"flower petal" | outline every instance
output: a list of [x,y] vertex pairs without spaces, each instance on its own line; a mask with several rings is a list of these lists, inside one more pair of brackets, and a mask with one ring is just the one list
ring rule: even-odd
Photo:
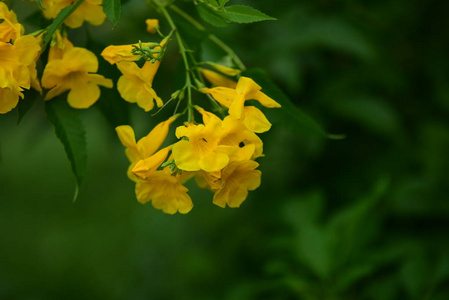
[[257,133],[262,133],[267,131],[271,129],[271,124],[262,112],[257,108],[253,106],[245,106],[244,109],[244,113],[245,117],[243,121],[246,127],[250,130]]
[[99,99],[100,95],[100,88],[96,84],[90,83],[79,82],[76,86],[72,87],[68,95],[67,99],[70,106],[74,108],[81,109],[89,108],[91,106]]
[[228,163],[229,161],[229,157],[227,154],[223,153],[214,152],[210,152],[203,156],[199,161],[199,165],[201,169],[207,172],[214,172],[222,170]]
[[133,173],[137,176],[143,179],[145,179],[155,172],[158,167],[164,162],[167,157],[168,153],[171,149],[171,147],[167,147],[160,150],[153,155],[143,160],[141,160],[136,164],[132,170]]

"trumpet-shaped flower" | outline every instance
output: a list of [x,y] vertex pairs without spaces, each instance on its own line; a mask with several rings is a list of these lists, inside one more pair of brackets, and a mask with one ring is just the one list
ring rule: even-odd
[[[93,25],[101,25],[104,21],[106,17],[105,13],[103,11],[102,0],[85,0],[64,22],[68,27],[72,28],[76,28],[81,27],[84,21],[86,21]],[[62,9],[70,5],[75,1],[72,0],[43,0],[42,4],[45,9],[43,11],[44,16],[48,19],[54,19]]]
[[[237,161],[253,159],[262,156],[263,148],[263,142],[255,133],[247,128],[243,122],[229,115],[221,122],[221,130],[218,144],[229,156],[231,161]],[[203,115],[203,121],[206,126],[211,120],[218,119],[215,115],[200,108],[196,108]]]
[[238,162],[232,162],[221,171],[220,174],[202,172],[197,175],[196,179],[200,186],[208,188],[215,192],[213,199],[213,203],[224,208],[226,204],[230,207],[239,207],[246,198],[247,198],[248,192],[254,190],[260,186],[261,180],[261,172],[255,169],[260,165],[256,162],[251,160],[245,160]]
[[250,78],[242,76],[237,83],[235,89],[221,86],[209,89],[203,89],[202,92],[211,94],[213,98],[226,107],[229,108],[229,114],[238,119],[246,119],[246,113],[249,112],[250,116],[250,120],[246,121],[248,128],[253,130],[256,132],[263,132],[270,128],[271,125],[262,113],[261,111],[253,109],[245,109],[245,101],[252,99],[259,101],[263,106],[271,108],[276,107],[281,107],[281,105],[260,91],[261,87]]
[[219,144],[222,145],[233,146],[236,150],[231,159],[233,161],[240,161],[244,160],[255,159],[262,156],[263,150],[263,143],[261,139],[252,131],[248,129],[242,121],[235,118],[229,115],[223,120],[222,127],[222,131],[220,140]]
[[213,200],[213,203],[224,208],[226,204],[230,207],[239,207],[246,198],[247,198],[248,192],[256,189],[260,186],[261,180],[261,172],[255,169],[260,165],[256,162],[251,160],[230,163],[222,172],[221,179],[222,187],[215,192]]
[[156,93],[152,87],[152,83],[161,61],[156,61],[153,63],[149,61],[146,61],[143,67],[139,68],[136,63],[123,61],[116,64],[123,75],[119,79],[117,85],[118,90],[122,98],[129,102],[138,104],[138,106],[149,112],[154,106],[154,100],[156,103],[157,107],[161,107],[163,104],[162,100]]
[[8,42],[16,40],[19,36],[23,35],[24,31],[24,27],[18,22],[16,14],[11,10],[9,10],[7,6],[4,2],[0,2],[0,20],[2,20],[0,23],[0,42]]
[[[138,60],[139,56],[132,53],[132,51],[136,47],[140,45],[136,43],[137,44],[123,45],[112,45],[107,47],[102,51],[101,56],[112,65],[120,62],[125,61],[132,62]],[[142,44],[148,47],[155,47],[158,43],[144,43]]]
[[209,113],[205,116],[203,115],[204,124],[195,125],[191,123],[184,126],[179,126],[176,130],[176,136],[182,139],[173,145],[172,153],[177,166],[181,169],[187,171],[194,171],[203,170],[209,172],[214,172],[222,169],[229,163],[229,152],[228,147],[219,145],[222,127],[222,121],[215,115]]
[[87,108],[94,104],[100,97],[100,90],[99,85],[110,88],[112,88],[112,80],[108,79],[101,75],[95,74],[98,69],[98,61],[95,55],[87,49],[76,47],[70,47],[63,52],[61,58],[53,59],[49,60],[44,70],[42,78],[42,86],[49,90],[44,100],[49,100],[59,95],[68,90],[70,91],[67,98],[70,106],[74,108]]
[[139,180],[136,185],[135,189],[137,198],[140,203],[146,203],[151,201],[154,208],[160,209],[164,212],[170,214],[174,214],[178,211],[183,214],[187,213],[192,209],[193,205],[191,198],[187,193],[188,189],[180,183],[180,175],[173,176],[168,170],[160,170],[153,173],[147,178],[144,180]]
[[[125,152],[131,164],[128,169],[128,177],[134,181],[138,181],[138,178],[132,172],[137,163],[153,156],[160,147],[166,138],[171,124],[176,120],[177,116],[174,116],[165,121],[162,122],[155,126],[148,135],[142,138],[137,143],[136,140],[134,131],[131,126],[125,125],[116,127],[116,131],[121,142],[126,148]],[[149,162],[148,162],[142,166],[143,169],[136,169],[137,173],[140,172],[147,171],[145,174],[149,174]],[[164,152],[160,152],[157,157],[160,157]],[[168,152],[167,148],[162,149]],[[145,177],[144,175],[140,177]],[[148,170],[144,169],[148,168]]]

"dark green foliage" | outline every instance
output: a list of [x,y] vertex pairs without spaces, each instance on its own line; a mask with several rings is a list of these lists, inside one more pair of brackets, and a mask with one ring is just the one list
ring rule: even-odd
[[301,111],[298,107],[296,107],[286,95],[269,78],[263,69],[253,69],[242,72],[242,75],[252,78],[256,83],[262,86],[262,92],[274,99],[281,105],[281,108],[270,109],[266,109],[266,112],[272,122],[288,128],[292,128],[296,131],[302,132],[304,134],[317,135],[322,137],[326,137],[326,132],[322,129],[320,125],[309,116]]
[[108,19],[113,23],[114,27],[115,28],[119,22],[121,13],[121,0],[103,0],[103,9]]
[[[88,130],[89,164],[78,201],[74,204],[69,201],[73,182],[65,154],[47,123],[43,123],[38,100],[16,128],[17,114],[0,115],[0,263],[0,299],[220,299],[227,300],[270,299],[331,300],[449,300],[449,96],[448,29],[447,5],[436,1],[363,1],[341,0],[295,1],[235,1],[207,1],[222,5],[247,4],[276,17],[277,21],[213,28],[213,33],[232,47],[249,69],[243,74],[255,79],[265,92],[283,105],[283,109],[263,109],[274,127],[263,135],[265,157],[261,158],[262,183],[238,209],[223,209],[213,206],[210,192],[188,185],[195,206],[189,214],[170,216],[134,200],[134,184],[125,177],[128,162],[110,124],[133,124],[138,137],[144,136],[157,123],[173,112],[174,102],[154,117],[119,99],[116,90],[102,89],[102,98],[82,116]],[[183,74],[175,43],[170,43],[153,86],[165,102],[175,89],[174,73],[182,79]],[[123,17],[115,31],[128,24],[126,42],[156,38],[145,33],[144,18],[156,17],[137,0],[126,4],[133,12]],[[207,33],[184,23],[170,10],[187,43],[194,50],[203,49],[202,58],[226,57],[207,42]],[[115,37],[88,27],[87,47],[95,39],[97,55],[104,46],[115,43]],[[120,72],[100,64],[100,73],[116,82]],[[344,134],[347,138],[340,140],[323,139],[324,133]],[[72,112],[63,99],[53,99],[45,105],[59,105]],[[190,8],[189,15],[202,22],[195,8]],[[183,9],[193,1],[175,1]],[[166,34],[168,26],[161,20],[161,30]]]
[[71,164],[72,170],[76,178],[77,186],[80,186],[84,177],[87,159],[87,150],[85,132],[83,124],[78,114],[78,111],[70,107],[64,99],[58,98],[60,99],[55,99],[46,103],[45,107],[48,120],[53,124],[57,136],[63,145],[68,158]]

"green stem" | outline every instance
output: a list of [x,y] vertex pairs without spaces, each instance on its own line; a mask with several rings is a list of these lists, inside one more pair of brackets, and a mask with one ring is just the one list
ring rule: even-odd
[[[217,45],[225,52],[228,54],[240,70],[244,71],[246,68],[242,61],[240,59],[234,51],[216,36],[213,34],[208,34],[208,38]],[[170,9],[171,9],[190,23],[196,28],[201,31],[206,31],[206,28],[201,24],[194,19],[176,6],[174,5],[170,5]]]
[[186,78],[185,87],[183,87],[187,89],[187,104],[188,122],[194,122],[194,114],[192,102],[192,95],[191,91],[192,87],[191,71],[186,53],[187,53],[184,43],[174,22],[170,15],[167,11],[164,6],[159,6],[159,8],[168,22],[170,26],[175,33],[176,38],[178,43],[180,53],[182,57],[186,71]]

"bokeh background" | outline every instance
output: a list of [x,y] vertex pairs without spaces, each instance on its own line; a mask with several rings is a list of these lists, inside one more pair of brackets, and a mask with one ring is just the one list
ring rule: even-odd
[[[78,199],[72,203],[75,181],[63,148],[45,117],[44,104],[38,99],[19,125],[17,110],[0,117],[0,299],[322,299],[449,299],[449,159],[449,29],[448,6],[436,1],[278,0],[235,1],[230,4],[248,3],[279,20],[211,29],[232,46],[249,68],[261,67],[299,109],[311,116],[329,133],[346,135],[344,139],[323,139],[289,115],[274,117],[272,130],[262,135],[266,156],[259,160],[263,174],[261,187],[252,193],[239,209],[222,209],[213,205],[211,192],[188,185],[195,207],[188,215],[165,215],[148,204],[142,205],[135,200],[133,183],[125,177],[128,163],[114,131],[114,125],[132,124],[140,138],[172,111],[173,105],[154,117],[119,99],[116,91],[103,89],[101,99],[93,108],[79,113],[86,127],[88,146],[88,166]],[[68,34],[76,45],[87,47],[98,54],[108,44],[126,44],[153,38],[145,32],[144,19],[157,16],[139,0],[123,3],[123,16],[116,30],[107,20],[100,28],[87,25]],[[166,100],[173,91],[179,59],[173,44],[154,82],[155,90]],[[12,6],[29,33],[45,23],[33,3],[14,0]],[[100,58],[100,73],[116,80],[120,73]],[[215,51],[204,45],[202,55],[213,56]],[[191,17],[200,18],[192,9]]]

